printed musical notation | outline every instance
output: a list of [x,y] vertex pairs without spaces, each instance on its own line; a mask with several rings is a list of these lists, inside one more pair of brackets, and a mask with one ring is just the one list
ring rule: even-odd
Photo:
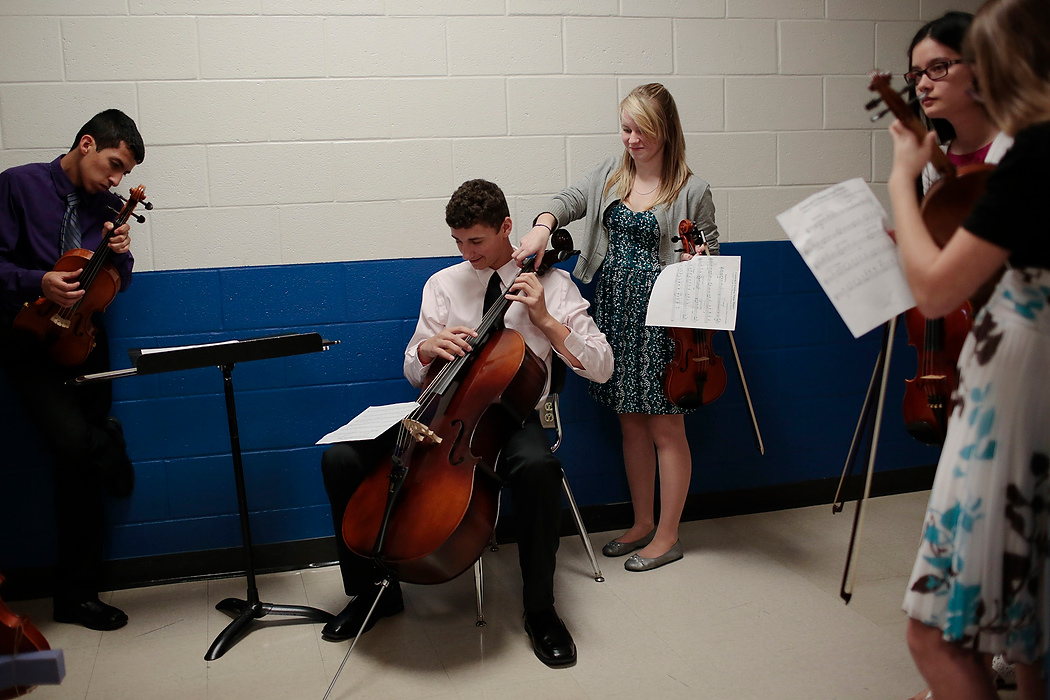
[[670,265],[661,272],[651,293],[646,320],[646,325],[721,330],[735,330],[739,290],[740,256],[695,256],[690,260]]
[[349,422],[324,436],[314,444],[318,445],[375,439],[392,426],[421,406],[416,401],[368,407]]
[[864,181],[857,178],[831,187],[815,194],[779,215],[777,219],[831,301],[854,337],[858,337],[915,305],[902,271],[895,245],[887,234],[887,216],[881,204]]

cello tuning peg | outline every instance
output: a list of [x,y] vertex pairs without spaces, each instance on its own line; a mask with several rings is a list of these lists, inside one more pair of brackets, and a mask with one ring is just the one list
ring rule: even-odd
[[674,242],[678,242],[682,240],[683,239],[679,236],[675,235],[676,236],[672,236],[671,239]]
[[137,222],[141,224],[145,222],[145,217],[141,215],[133,213],[131,215]]
[[870,111],[879,105],[882,101],[881,96],[877,96],[871,100],[867,103],[866,103],[864,107],[866,111]]
[[144,200],[143,205],[146,210],[152,210],[153,206],[151,202],[145,201]]

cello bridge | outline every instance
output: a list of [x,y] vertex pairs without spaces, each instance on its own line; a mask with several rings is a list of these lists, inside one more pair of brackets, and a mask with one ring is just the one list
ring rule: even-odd
[[59,314],[61,313],[56,313],[50,319],[52,323],[64,329],[70,328],[70,321]]
[[442,438],[432,431],[429,427],[422,423],[413,419],[406,418],[402,420],[402,424],[417,442],[422,442],[426,441],[429,444],[441,444]]

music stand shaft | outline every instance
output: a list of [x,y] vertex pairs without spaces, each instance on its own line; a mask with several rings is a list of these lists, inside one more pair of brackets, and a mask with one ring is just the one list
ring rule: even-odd
[[216,609],[234,615],[234,619],[217,636],[205,655],[205,660],[212,661],[222,656],[246,632],[250,623],[269,614],[275,614],[299,617],[316,622],[329,622],[333,614],[312,607],[268,604],[260,601],[255,574],[249,516],[232,378],[233,363],[220,365],[223,374],[226,405],[237,495],[247,582],[246,599],[228,598],[216,603]]

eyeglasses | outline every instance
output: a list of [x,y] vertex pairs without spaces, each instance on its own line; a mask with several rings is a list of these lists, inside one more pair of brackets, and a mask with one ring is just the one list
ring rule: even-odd
[[963,63],[963,59],[954,59],[956,60],[939,61],[930,65],[924,70],[914,70],[904,74],[904,79],[908,85],[914,86],[923,75],[927,76],[931,81],[938,81],[943,79],[947,76],[949,67],[956,64]]

